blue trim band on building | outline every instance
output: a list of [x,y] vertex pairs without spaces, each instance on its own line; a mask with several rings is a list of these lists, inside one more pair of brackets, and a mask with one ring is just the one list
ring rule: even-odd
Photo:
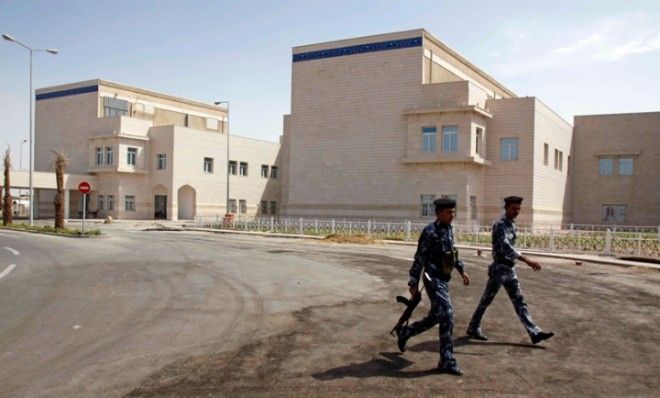
[[36,101],[67,96],[87,93],[96,92],[98,91],[98,84],[93,86],[82,87],[71,89],[58,91],[41,94],[36,95]]
[[407,48],[418,47],[422,46],[422,37],[414,37],[416,38],[402,39],[373,43],[330,49],[307,52],[305,53],[293,54],[293,62],[298,62],[312,60],[335,57],[382,51],[393,50]]

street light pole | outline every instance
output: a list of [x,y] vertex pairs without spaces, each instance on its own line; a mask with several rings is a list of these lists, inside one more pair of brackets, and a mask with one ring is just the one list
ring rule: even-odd
[[34,98],[33,91],[33,76],[32,69],[33,71],[32,62],[33,52],[47,52],[54,55],[58,54],[58,50],[53,48],[45,49],[34,49],[26,45],[7,34],[3,34],[2,36],[5,40],[13,42],[23,47],[29,51],[29,132],[29,224],[32,226],[34,222],[33,217],[34,213],[33,198],[33,175],[34,171],[33,160],[34,156],[33,141],[34,132],[33,125],[33,102]]
[[21,141],[20,146],[20,154],[19,159],[20,157],[19,168],[21,172],[22,170],[22,155],[23,151],[22,150],[22,146],[23,144],[29,142],[27,141],[29,140],[25,139]]
[[229,188],[230,181],[229,164],[230,160],[229,143],[229,123],[230,101],[218,101],[213,103],[216,105],[227,104],[227,129],[226,133],[227,161],[226,170],[227,174],[226,183],[226,212],[228,213],[230,212],[229,203],[229,196],[230,186]]
[[[20,151],[19,158],[20,159],[19,163],[19,167],[20,171],[23,171],[22,166],[22,153],[23,155],[22,146],[23,144],[28,142],[27,139],[23,139],[25,140],[22,140],[19,147],[20,147]],[[22,189],[19,188],[19,197],[22,201]]]

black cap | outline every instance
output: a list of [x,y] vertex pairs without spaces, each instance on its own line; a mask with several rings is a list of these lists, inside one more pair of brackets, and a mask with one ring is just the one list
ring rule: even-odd
[[513,204],[521,204],[523,200],[523,198],[518,196],[509,196],[504,198],[504,201],[506,205]]
[[440,210],[448,208],[455,208],[456,206],[456,201],[452,199],[441,198],[439,199],[434,200],[433,204],[434,204],[436,210]]

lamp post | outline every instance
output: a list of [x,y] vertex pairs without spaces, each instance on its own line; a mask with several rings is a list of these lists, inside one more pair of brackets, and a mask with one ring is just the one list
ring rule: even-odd
[[[25,139],[21,141],[20,145],[20,149],[19,160],[20,158],[19,165],[19,170],[22,171],[22,155],[23,151],[22,148],[23,144],[28,142],[27,139]],[[22,189],[19,188],[19,197],[22,201]]]
[[34,134],[33,127],[33,102],[34,98],[32,84],[33,86],[32,67],[32,62],[33,52],[47,52],[54,55],[58,53],[58,50],[53,48],[45,49],[34,49],[17,40],[9,35],[3,34],[2,36],[5,40],[13,42],[23,47],[29,51],[29,86],[30,84],[29,93],[29,224],[33,226],[33,216],[34,212],[33,199],[33,174],[34,170],[33,161],[33,138]]
[[20,157],[19,155],[20,160],[19,164],[19,168],[22,172],[22,155],[23,151],[22,150],[22,146],[23,144],[28,142],[27,139],[25,139],[21,141],[20,146]]
[[226,212],[228,213],[230,212],[229,203],[229,185],[230,181],[229,164],[230,160],[229,147],[229,123],[230,101],[217,101],[213,103],[216,105],[225,104],[227,105],[227,123],[226,140],[227,146],[226,144],[227,150],[227,166],[226,171],[227,169],[226,190]]

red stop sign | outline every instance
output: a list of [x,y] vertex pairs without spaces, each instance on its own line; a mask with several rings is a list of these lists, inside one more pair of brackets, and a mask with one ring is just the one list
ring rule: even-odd
[[91,188],[89,183],[84,181],[80,183],[78,187],[80,193],[81,192],[83,194],[90,192]]

